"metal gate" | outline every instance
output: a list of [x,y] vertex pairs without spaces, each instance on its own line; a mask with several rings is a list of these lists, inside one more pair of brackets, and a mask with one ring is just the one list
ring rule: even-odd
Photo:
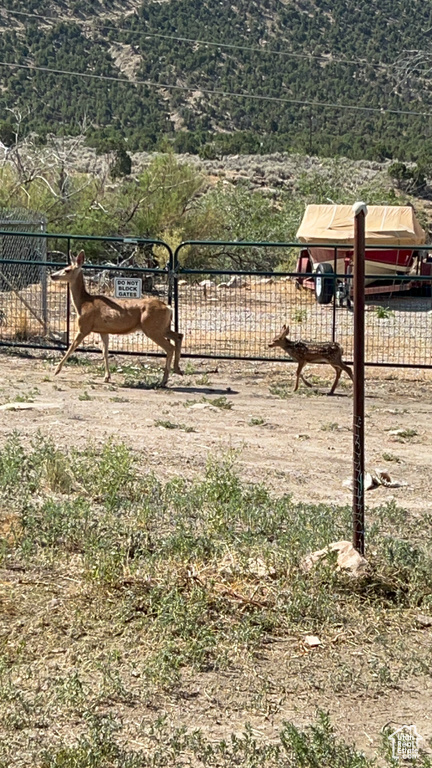
[[[173,253],[167,244],[158,239],[112,237],[108,238],[48,234],[41,231],[43,221],[39,220],[39,231],[14,232],[9,225],[0,232],[0,345],[64,350],[75,336],[77,319],[66,285],[50,281],[50,273],[68,264],[71,249],[76,254],[82,247],[86,252],[85,275],[90,292],[114,296],[115,277],[141,279],[143,292],[157,296],[173,306],[175,328],[184,334],[183,356],[246,360],[289,360],[267,345],[284,324],[290,325],[290,337],[321,341],[336,340],[344,347],[346,360],[351,360],[353,352],[353,314],[346,305],[340,306],[336,284],[347,276],[332,273],[328,303],[317,303],[314,291],[301,289],[306,277],[316,281],[316,276],[287,270],[283,265],[295,260],[304,244],[195,241],[184,242]],[[415,293],[403,291],[413,276],[397,275],[385,295],[372,295],[365,301],[366,365],[432,368],[432,319],[431,276],[416,275]],[[110,335],[110,351],[119,354],[160,355],[162,351],[140,332],[128,335]],[[90,335],[79,348],[89,351],[99,348],[100,338]],[[258,264],[260,269],[251,269],[250,264]],[[377,275],[378,291],[382,277]]]
[[[168,245],[157,239],[112,237],[108,238],[21,232],[12,232],[0,230],[0,276],[5,275],[8,283],[0,286],[0,345],[52,349],[63,349],[69,345],[77,330],[77,318],[69,293],[67,285],[50,281],[50,274],[66,266],[70,261],[71,250],[75,254],[83,249],[86,255],[85,278],[90,292],[114,297],[115,278],[137,278],[141,281],[142,292],[159,297],[168,303],[172,304],[172,252]],[[126,354],[156,354],[157,347],[141,333],[122,336],[110,336],[110,351]],[[28,258],[33,242],[37,243],[37,252],[44,254],[43,266],[35,269],[35,258]],[[81,348],[89,351],[99,348],[99,337],[92,334],[84,340]]]
[[[329,288],[327,303],[318,304],[313,290],[301,288],[306,283],[317,281],[317,275],[284,270],[280,268],[252,270],[244,266],[252,262],[265,265],[278,259],[286,262],[290,259],[296,263],[301,250],[307,248],[307,244],[287,243],[208,241],[188,241],[182,243],[174,252],[176,323],[184,335],[184,354],[193,357],[206,357],[227,359],[268,360],[284,359],[279,351],[268,348],[268,344],[284,324],[289,325],[291,338],[340,342],[348,362],[353,360],[353,314],[346,301],[341,301],[338,285],[348,290],[353,276],[337,273],[338,246],[334,244],[334,269],[330,277],[324,278]],[[365,316],[365,363],[371,366],[432,368],[432,323],[431,264],[428,260],[426,274],[394,275],[391,282],[383,275],[368,275],[368,280],[375,284],[366,299]],[[203,268],[189,268],[187,262],[201,259]],[[430,246],[414,246],[427,259]],[[278,255],[270,259],[270,253]]]

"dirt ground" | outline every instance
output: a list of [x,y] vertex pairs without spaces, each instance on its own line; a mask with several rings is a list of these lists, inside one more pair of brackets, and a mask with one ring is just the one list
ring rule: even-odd
[[[252,482],[263,482],[279,493],[288,492],[298,501],[344,504],[350,502],[352,493],[341,484],[352,472],[352,384],[344,375],[334,397],[325,396],[332,382],[332,371],[321,366],[310,367],[312,374],[319,372],[317,391],[307,389],[302,383],[297,394],[293,394],[294,367],[284,364],[184,360],[188,374],[181,378],[173,374],[166,389],[143,389],[125,385],[125,374],[114,372],[110,384],[103,384],[103,372],[97,355],[79,356],[80,365],[67,365],[57,378],[54,374],[57,352],[47,360],[36,353],[29,358],[0,353],[1,376],[0,405],[18,399],[17,410],[0,410],[0,432],[2,439],[14,429],[29,437],[40,430],[62,446],[82,446],[89,440],[100,442],[112,437],[141,452],[145,466],[163,476],[183,475],[193,476],[205,466],[208,456],[235,450],[241,474]],[[368,492],[367,503],[372,506],[393,499],[413,511],[432,511],[432,454],[430,450],[432,431],[432,372],[400,369],[367,369],[366,410],[366,469],[386,468],[396,479],[409,483],[406,487],[392,489],[380,487]],[[215,407],[211,401],[225,398],[232,408]],[[167,428],[155,422],[165,422],[194,430]],[[117,364],[132,365],[118,357]],[[283,397],[271,393],[280,389]]]
[[[352,384],[347,378],[334,397],[326,397],[333,373],[320,365],[318,393],[301,385],[299,392],[293,395],[294,367],[286,364],[183,361],[188,373],[182,378],[173,375],[166,389],[148,389],[125,386],[125,374],[117,370],[110,385],[104,384],[101,365],[96,356],[80,357],[81,364],[67,365],[58,377],[53,376],[58,353],[48,359],[37,353],[28,357],[0,352],[0,405],[15,402],[17,410],[0,410],[0,441],[15,430],[29,439],[39,430],[61,446],[84,446],[89,439],[99,443],[113,436],[141,453],[143,467],[162,477],[181,475],[193,477],[202,472],[209,457],[235,450],[240,475],[252,482],[263,482],[278,493],[290,493],[296,501],[350,504],[351,492],[341,484],[352,472]],[[332,679],[321,669],[320,682],[290,696],[290,678],[285,679],[285,693],[266,690],[268,715],[254,714],[250,706],[243,708],[245,678],[237,680],[234,675],[197,676],[191,684],[198,696],[187,695],[184,701],[164,705],[173,722],[201,728],[211,739],[225,738],[240,722],[248,721],[261,736],[272,739],[285,719],[301,725],[313,721],[317,705],[329,710],[338,733],[367,751],[376,749],[380,731],[388,722],[398,726],[413,722],[424,739],[432,737],[432,687],[429,676],[410,679],[399,688],[368,696],[364,691],[332,694]],[[415,516],[432,513],[432,372],[413,370],[367,369],[367,413],[366,469],[387,469],[394,479],[408,484],[398,488],[379,487],[366,493],[367,510],[393,499]],[[286,639],[269,646],[267,655],[249,672],[257,685],[264,668],[267,681],[273,668],[278,681],[286,658],[293,659],[295,640]],[[347,662],[360,652],[348,643],[339,652],[337,644],[328,652]],[[430,629],[417,632],[419,645],[430,643]]]

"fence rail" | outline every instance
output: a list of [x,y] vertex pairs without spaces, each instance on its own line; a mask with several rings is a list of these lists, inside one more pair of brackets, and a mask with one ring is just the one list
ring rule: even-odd
[[[184,333],[184,356],[191,357],[249,360],[288,361],[279,351],[268,348],[268,344],[283,324],[289,324],[291,337],[321,341],[336,340],[344,347],[346,360],[351,360],[353,351],[353,314],[350,305],[352,274],[338,271],[340,245],[331,245],[333,269],[320,275],[315,271],[248,268],[252,253],[264,264],[281,256],[307,250],[307,244],[194,241],[183,242],[175,251],[159,239],[61,235],[42,232],[14,232],[0,230],[0,278],[6,274],[7,282],[0,282],[0,346],[64,349],[74,334],[76,319],[66,286],[49,280],[50,273],[65,266],[72,246],[74,251],[84,247],[90,262],[84,268],[90,292],[114,296],[114,277],[141,277],[144,290],[173,305],[175,327]],[[368,274],[365,314],[365,353],[367,366],[432,368],[432,266],[428,258],[428,246],[415,248],[418,255],[416,269],[404,274]],[[159,355],[159,351],[142,333],[125,336],[110,336],[110,351],[120,354]],[[28,270],[35,265],[34,255],[29,250],[39,238],[43,238],[43,269]],[[90,351],[98,348],[98,337],[89,336],[81,348]],[[324,303],[317,303],[318,279],[327,291]],[[4,249],[11,241],[18,244],[11,259]],[[191,267],[190,254],[201,265]],[[375,253],[385,246],[373,246]]]

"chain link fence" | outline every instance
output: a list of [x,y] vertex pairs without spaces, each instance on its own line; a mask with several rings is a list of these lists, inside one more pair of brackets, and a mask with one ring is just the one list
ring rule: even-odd
[[0,296],[2,297],[0,305],[0,327],[14,327],[17,340],[24,339],[30,326],[37,330],[38,336],[42,338],[47,335],[48,319],[46,262],[47,258],[46,239],[36,236],[45,231],[46,221],[42,215],[23,209],[0,209]]

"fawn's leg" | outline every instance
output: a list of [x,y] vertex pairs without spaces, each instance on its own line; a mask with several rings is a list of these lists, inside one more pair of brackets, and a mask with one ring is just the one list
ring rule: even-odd
[[108,354],[109,334],[100,334],[103,346],[103,351],[105,370],[105,375],[104,382],[109,382],[111,377],[110,378],[110,373],[108,359]]
[[145,331],[146,335],[159,346],[166,351],[166,360],[162,382],[162,386],[165,386],[168,380],[173,354],[174,356],[175,346],[164,336],[163,332],[157,332],[153,331],[150,333],[147,331]]
[[346,364],[342,361],[340,363],[341,369],[347,373],[353,382],[353,374],[351,368]]
[[175,349],[174,364],[173,368],[175,373],[179,375],[184,375],[180,367],[180,361],[181,347],[183,338],[183,334],[174,331],[170,329],[165,334],[166,338],[174,341],[175,345]]
[[314,385],[305,378],[303,374],[301,374],[300,377],[305,384],[306,385],[311,388],[313,388]]
[[342,370],[339,366],[333,365],[335,366],[332,366],[336,372],[336,375],[335,380],[331,389],[329,393],[329,395],[333,395],[339,381],[341,374]]
[[58,365],[55,371],[56,376],[62,369],[63,365],[79,345],[82,341],[88,334],[83,332],[79,331],[76,335],[74,340],[70,346],[66,353]]
[[293,391],[296,392],[298,388],[299,384],[299,380],[301,375],[301,372],[305,364],[305,362],[303,361],[299,361],[296,376],[296,382],[295,387]]

